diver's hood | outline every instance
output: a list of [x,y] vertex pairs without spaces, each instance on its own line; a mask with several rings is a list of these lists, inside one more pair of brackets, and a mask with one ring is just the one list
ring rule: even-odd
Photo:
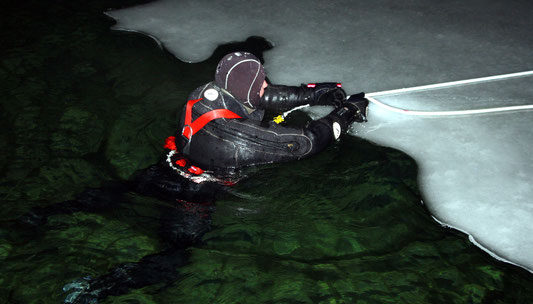
[[227,55],[222,58],[217,67],[215,77],[215,81],[217,85],[231,93],[238,101],[251,108],[256,108],[261,99],[260,92],[262,86],[265,79],[265,74],[264,69],[258,58],[251,53],[243,52],[235,52]]

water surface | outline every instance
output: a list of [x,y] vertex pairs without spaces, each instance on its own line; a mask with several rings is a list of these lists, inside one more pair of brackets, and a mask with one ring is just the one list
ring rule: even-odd
[[[2,114],[0,195],[4,207],[0,211],[0,300],[7,303],[57,303],[63,300],[62,286],[82,276],[103,274],[118,263],[136,261],[145,255],[158,252],[163,246],[157,235],[160,200],[129,193],[128,204],[100,214],[80,213],[52,216],[47,224],[36,230],[15,230],[9,222],[35,206],[44,206],[70,199],[87,187],[98,187],[104,183],[129,179],[135,171],[155,163],[163,153],[162,140],[175,132],[176,118],[190,91],[211,79],[219,54],[199,64],[183,63],[158,47],[151,39],[138,35],[110,31],[111,20],[101,14],[105,9],[118,6],[114,1],[92,1],[80,3],[56,1],[53,5],[30,1],[17,4],[3,15],[0,79],[0,97]],[[421,201],[417,183],[417,164],[401,152],[347,136],[321,154],[302,161],[262,167],[250,171],[247,178],[218,200],[211,231],[204,236],[204,244],[189,249],[190,263],[181,269],[182,278],[169,286],[155,285],[132,291],[126,295],[106,298],[105,303],[526,303],[532,298],[533,280],[531,274],[519,268],[496,261],[469,242],[464,235],[442,227],[434,222]]]

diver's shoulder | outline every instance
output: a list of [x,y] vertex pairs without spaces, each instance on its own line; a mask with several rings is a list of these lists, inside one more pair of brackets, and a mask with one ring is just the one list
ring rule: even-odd
[[198,87],[189,94],[189,99],[197,99],[204,98],[204,96],[203,96],[206,90],[208,90],[214,86],[213,82],[209,82]]
[[189,100],[193,99],[197,99],[204,98],[213,101],[217,100],[221,98],[230,99],[235,98],[225,90],[216,85],[214,81],[211,82],[207,83],[200,86],[190,93]]

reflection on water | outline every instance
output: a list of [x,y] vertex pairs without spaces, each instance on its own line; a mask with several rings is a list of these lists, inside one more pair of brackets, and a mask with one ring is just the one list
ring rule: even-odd
[[[22,3],[4,20],[0,72],[1,127],[0,146],[2,172],[0,190],[2,201],[0,236],[0,300],[9,303],[57,303],[65,299],[60,287],[77,278],[102,274],[118,263],[136,261],[163,248],[157,236],[158,206],[165,202],[129,193],[129,203],[101,214],[52,215],[47,224],[35,230],[14,230],[9,222],[35,206],[43,206],[69,199],[87,187],[97,187],[107,181],[128,179],[135,171],[155,163],[162,154],[162,140],[174,132],[176,117],[190,91],[210,78],[218,58],[199,64],[182,63],[160,49],[151,39],[135,35],[108,31],[111,22],[100,13],[114,3],[95,1],[90,3],[45,5],[41,3]],[[107,299],[105,303],[261,303],[265,302],[382,303],[525,303],[532,295],[533,280],[531,274],[517,268],[497,262],[468,242],[464,236],[441,227],[433,221],[420,202],[416,181],[416,164],[404,154],[349,137],[319,155],[299,162],[263,167],[247,173],[249,177],[218,201],[211,231],[204,238],[204,244],[190,249],[189,264],[180,270],[183,278],[169,286],[155,285]]]

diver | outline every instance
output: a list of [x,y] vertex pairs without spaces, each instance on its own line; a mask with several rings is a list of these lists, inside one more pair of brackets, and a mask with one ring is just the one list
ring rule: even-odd
[[[297,86],[267,84],[264,68],[256,56],[245,52],[234,52],[223,57],[216,68],[215,81],[205,84],[192,92],[182,112],[177,135],[167,140],[167,146],[171,151],[167,159],[170,166],[187,174],[201,175],[205,172],[226,172],[248,166],[300,159],[320,152],[345,132],[354,121],[361,122],[366,121],[366,113],[368,102],[364,97],[364,93],[355,94],[346,100],[346,94],[339,83],[320,83]],[[306,127],[298,129],[280,125],[273,121],[264,119],[266,111],[283,112],[304,105],[330,105],[336,108],[324,118],[309,123]]]
[[[362,92],[347,98],[339,83],[320,83],[297,86],[286,86],[267,83],[264,68],[256,56],[245,52],[235,52],[224,56],[217,66],[214,81],[201,86],[191,93],[181,115],[177,134],[168,138],[165,143],[168,153],[160,162],[137,173],[132,181],[115,183],[98,189],[87,189],[73,200],[39,208],[35,208],[20,218],[18,222],[28,226],[37,227],[45,223],[48,216],[61,213],[96,212],[115,207],[125,201],[124,193],[131,192],[159,198],[172,204],[168,206],[159,206],[161,215],[159,234],[167,248],[161,252],[144,257],[140,261],[117,265],[106,274],[94,278],[86,277],[67,284],[63,289],[68,294],[64,303],[96,303],[107,296],[125,294],[128,290],[162,282],[170,284],[179,278],[179,268],[187,263],[186,247],[201,244],[201,238],[211,227],[211,215],[214,210],[214,202],[218,194],[239,180],[235,172],[244,167],[300,159],[318,153],[341,136],[353,122],[365,122],[368,103]],[[335,107],[330,114],[301,128],[288,127],[265,118],[265,112],[281,112],[307,105],[331,105]]]

